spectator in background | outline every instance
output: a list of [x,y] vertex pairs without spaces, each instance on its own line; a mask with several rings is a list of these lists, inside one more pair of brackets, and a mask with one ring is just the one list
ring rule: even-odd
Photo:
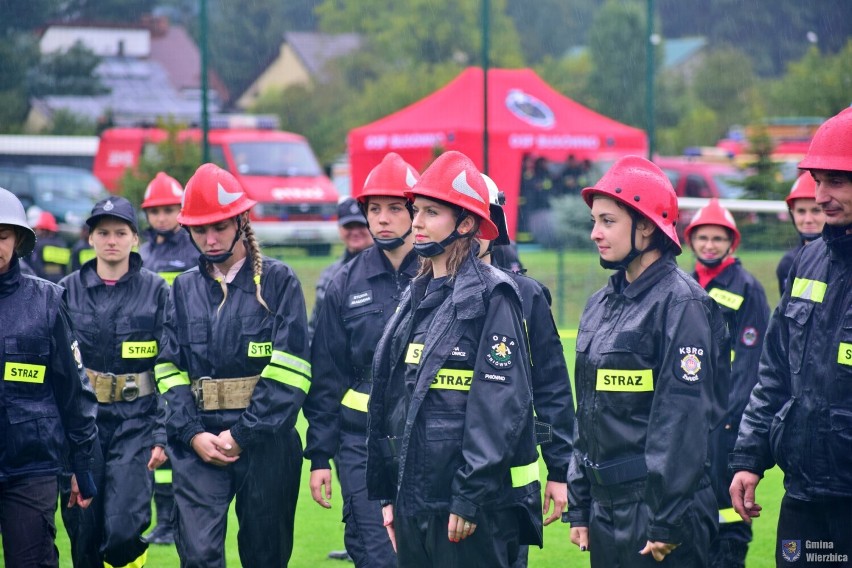
[[567,158],[558,180],[558,191],[559,195],[579,195],[581,187],[578,180],[583,173],[583,166],[576,158],[574,154],[569,154]]
[[70,273],[80,269],[82,265],[95,257],[95,253],[89,241],[89,237],[90,231],[88,226],[84,223],[80,230],[79,239],[72,245],[71,254],[71,264]]
[[730,467],[735,473],[730,489],[733,506],[746,523],[760,515],[761,507],[755,500],[755,491],[765,471],[777,464],[783,472],[785,493],[780,506],[775,552],[776,566],[786,566],[805,554],[801,545],[808,541],[831,542],[831,553],[845,558],[844,566],[852,555],[852,386],[852,192],[852,107],[847,109],[823,123],[815,133],[807,154],[798,167],[807,170],[816,182],[815,201],[827,216],[821,237],[804,247],[794,260],[780,303],[771,318],[760,362],[758,382],[752,392],[742,420],[736,446],[730,457]]
[[30,256],[30,265],[38,276],[55,283],[59,282],[69,271],[71,260],[71,252],[64,241],[58,234],[59,228],[55,218],[49,211],[40,211],[33,225],[37,239],[35,248]]
[[338,204],[338,229],[340,238],[344,245],[343,255],[322,271],[317,282],[314,307],[309,322],[309,338],[313,338],[316,324],[325,295],[326,290],[337,272],[360,252],[373,245],[373,239],[368,228],[367,221],[362,212],[357,201],[351,197],[347,197]]
[[145,268],[157,273],[171,285],[177,275],[198,264],[199,253],[192,243],[188,232],[182,229],[177,220],[183,196],[183,189],[178,181],[163,172],[159,172],[146,188],[141,206],[150,227],[145,231],[146,241],[139,249]]
[[742,521],[732,508],[728,489],[732,479],[727,467],[729,453],[733,450],[743,412],[757,379],[759,360],[769,316],[769,307],[764,289],[754,276],[745,270],[734,254],[738,247],[741,237],[731,213],[719,205],[718,199],[713,198],[710,203],[698,211],[685,231],[685,237],[696,258],[694,276],[699,283],[719,305],[727,323],[732,342],[731,361],[731,379],[722,426],[711,433],[711,479],[719,508],[720,533],[711,545],[710,566],[717,568],[744,568],[748,545],[752,538],[751,527]]
[[804,172],[794,183],[786,200],[791,219],[799,236],[799,242],[797,246],[784,254],[777,267],[776,274],[779,285],[779,293],[783,296],[788,274],[795,258],[803,246],[820,237],[825,221],[825,213],[815,200],[816,190],[815,181],[809,172]]

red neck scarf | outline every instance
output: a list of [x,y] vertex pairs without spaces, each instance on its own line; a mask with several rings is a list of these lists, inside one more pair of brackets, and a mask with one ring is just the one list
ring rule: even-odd
[[705,290],[709,284],[714,278],[720,274],[729,266],[735,262],[735,258],[732,256],[727,256],[717,267],[708,267],[697,261],[695,269],[699,283]]

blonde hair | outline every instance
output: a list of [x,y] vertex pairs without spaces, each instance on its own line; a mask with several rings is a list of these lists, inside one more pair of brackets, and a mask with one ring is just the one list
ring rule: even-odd
[[[250,258],[253,264],[253,278],[256,288],[256,299],[267,311],[271,313],[269,306],[263,298],[261,291],[262,263],[262,254],[259,244],[249,221],[248,213],[244,213],[239,216],[239,220],[244,236],[244,242],[247,249],[247,254]],[[228,288],[224,278],[216,278],[223,292],[223,299],[217,309],[217,314],[220,312],[228,296]]]
[[[471,214],[468,216],[475,221],[473,228],[469,232],[447,246],[445,250],[447,255],[446,266],[448,278],[453,279],[456,275],[461,265],[468,256],[479,229],[479,218]],[[419,269],[418,276],[432,273],[432,262],[430,258],[423,258]]]

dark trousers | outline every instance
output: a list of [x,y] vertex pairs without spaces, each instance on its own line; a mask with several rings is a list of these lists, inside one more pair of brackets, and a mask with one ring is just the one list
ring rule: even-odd
[[[117,566],[123,566],[139,558],[147,549],[148,545],[141,536],[151,523],[152,478],[146,466],[151,457],[152,435],[152,421],[148,416],[121,420],[98,419],[99,447],[95,450],[93,476],[99,493],[88,509],[62,507],[62,515],[72,546],[72,558],[75,568],[102,568],[104,562]],[[66,478],[62,484],[61,499],[64,505],[68,501],[70,487]]]
[[356,433],[342,430],[340,437],[340,449],[336,458],[336,463],[343,501],[343,521],[345,525],[344,541],[347,551],[358,568],[394,568],[397,564],[396,555],[386,529],[383,524],[381,506],[378,501],[372,501],[367,498],[366,477],[366,464],[367,458],[366,433]]
[[2,536],[5,566],[9,568],[58,567],[58,552],[55,544],[56,528],[54,520],[57,498],[57,476],[41,476],[10,480],[0,483],[0,526],[2,526]]
[[279,568],[287,565],[293,548],[294,519],[299,489],[302,460],[300,437],[294,428],[271,435],[262,436],[249,448],[244,450],[236,462],[224,467],[205,464],[192,449],[181,444],[171,445],[174,495],[177,507],[176,522],[176,545],[182,568],[225,568],[225,537],[230,502],[236,498],[235,509],[239,525],[238,546],[242,566],[256,568]]
[[684,514],[684,528],[689,535],[661,564],[655,561],[652,555],[640,555],[639,551],[646,547],[649,510],[643,501],[636,501],[627,503],[605,504],[593,500],[589,528],[591,568],[634,568],[668,566],[679,568],[703,568],[708,566],[708,552],[711,540],[716,534],[718,516],[716,502],[710,486],[695,492],[692,508]]
[[[792,498],[786,495],[782,499],[777,530],[777,540],[775,557],[777,567],[802,566],[852,566],[852,498],[841,498],[815,502],[804,501]],[[808,558],[808,554],[817,555],[837,555],[829,558]],[[799,553],[799,557],[795,561],[784,558],[785,554],[791,559]]]
[[450,542],[448,536],[449,512],[420,514],[412,516],[403,515],[395,516],[394,526],[396,533],[399,566],[405,568],[456,567],[509,568],[517,560],[519,545],[518,515],[513,510],[500,510],[498,511],[484,511],[473,535],[459,542]]

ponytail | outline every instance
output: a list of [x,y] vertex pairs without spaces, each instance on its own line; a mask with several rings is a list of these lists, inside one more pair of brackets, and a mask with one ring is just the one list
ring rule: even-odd
[[256,288],[256,299],[267,311],[272,313],[266,302],[263,298],[261,292],[262,262],[262,255],[260,247],[256,237],[248,219],[247,214],[244,214],[243,223],[243,229],[249,254],[253,263],[253,278]]

